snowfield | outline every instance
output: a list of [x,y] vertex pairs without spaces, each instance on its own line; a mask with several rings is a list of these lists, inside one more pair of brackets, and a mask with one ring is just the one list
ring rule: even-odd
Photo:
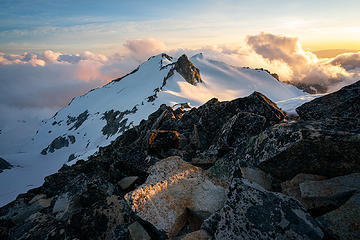
[[164,54],[160,54],[151,58],[139,66],[137,70],[119,80],[115,80],[100,88],[95,89],[82,96],[76,97],[69,105],[62,109],[53,117],[43,122],[35,136],[29,141],[21,143],[22,152],[5,153],[0,156],[16,167],[0,173],[0,207],[15,199],[17,195],[42,184],[46,176],[56,172],[64,164],[73,164],[79,159],[85,159],[96,152],[100,146],[106,146],[120,135],[127,129],[138,124],[150,114],[158,109],[161,104],[166,104],[172,106],[178,103],[188,103],[192,106],[199,106],[214,97],[224,100],[228,100],[249,95],[255,91],[263,93],[286,111],[293,113],[296,107],[318,96],[319,95],[309,95],[291,85],[286,84],[279,81],[265,71],[231,66],[224,63],[209,59],[201,54],[193,56],[190,60],[196,67],[200,69],[202,82],[193,85],[188,82],[176,71],[169,77],[169,73],[177,60]]

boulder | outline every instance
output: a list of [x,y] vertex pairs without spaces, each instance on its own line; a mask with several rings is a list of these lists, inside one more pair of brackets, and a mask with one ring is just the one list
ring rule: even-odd
[[201,229],[200,230],[189,233],[173,239],[174,240],[210,240],[211,238],[211,237],[205,230]]
[[307,199],[302,198],[300,189],[299,184],[300,184],[307,181],[315,181],[327,179],[325,177],[317,175],[301,173],[297,175],[292,179],[281,184],[282,192],[283,193],[287,195],[297,199],[298,200],[303,204],[306,209],[313,209],[319,207],[323,205],[323,201]]
[[130,225],[129,225],[128,229],[130,234],[131,239],[134,240],[149,240],[151,239],[149,235],[143,227],[137,222],[135,222]]
[[359,223],[360,215],[360,194],[355,194],[343,205],[337,209],[317,218],[316,219],[329,236],[335,239],[349,240],[352,239],[360,239],[360,221]]
[[135,190],[125,195],[125,198],[131,208],[140,218],[151,223],[159,230],[165,231],[169,237],[175,237],[185,225],[187,221],[187,208],[191,208],[195,211],[204,211],[212,213],[221,208],[225,200],[225,186],[216,180],[211,178],[208,174],[201,169],[183,161],[178,157],[170,157],[156,163],[155,165],[149,168],[149,175],[145,183]]
[[351,118],[355,118],[359,119],[360,115],[360,80],[355,83],[344,87],[342,89],[336,92],[315,99],[298,107],[296,110],[299,115],[301,119],[308,120],[315,120],[334,117]]
[[130,177],[125,177],[121,179],[118,183],[118,184],[122,190],[126,190],[127,189],[135,183],[139,178],[140,177],[134,176],[128,176]]
[[198,211],[191,209],[187,208],[186,210],[187,210],[186,212],[188,224],[191,231],[195,231],[199,230],[201,226],[204,221],[205,220],[210,217],[211,213],[206,211]]
[[327,177],[334,177],[353,173],[360,172],[360,121],[350,121],[338,118],[339,119],[328,119],[320,121],[302,121],[276,125],[267,129],[249,140],[245,153],[242,155],[238,156],[238,167],[254,166],[259,168],[265,172],[278,179],[280,183],[291,179],[300,173],[320,175]]
[[360,190],[360,173],[354,173],[349,175],[341,176],[325,180],[317,181],[305,181],[299,185],[301,193],[301,198],[316,199],[334,199],[344,197],[351,195],[355,192]]
[[243,180],[235,178],[229,188],[226,202],[224,206],[220,211],[204,222],[202,228],[213,234],[215,239],[322,239],[323,233],[316,222],[306,211],[298,201],[283,194],[270,192],[256,185],[249,185]]

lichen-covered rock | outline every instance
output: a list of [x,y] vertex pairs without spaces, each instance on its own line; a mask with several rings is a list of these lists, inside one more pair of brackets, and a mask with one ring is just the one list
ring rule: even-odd
[[360,221],[359,223],[360,215],[360,194],[356,194],[350,198],[346,203],[337,209],[317,218],[317,220],[325,231],[334,239],[348,240],[353,239],[360,239]]
[[205,221],[203,228],[213,233],[215,239],[308,239],[322,239],[323,233],[315,221],[306,211],[300,203],[296,200],[279,193],[270,192],[256,186],[248,186],[242,179],[235,178],[229,188],[225,204],[218,214],[214,214],[211,218]]
[[186,224],[186,209],[190,208],[196,211],[206,211],[212,213],[221,208],[225,200],[225,189],[223,185],[217,181],[211,178],[201,169],[185,162],[178,157],[170,157],[157,163],[149,169],[149,176],[144,184],[135,190],[125,195],[125,198],[133,210],[138,216],[154,225],[157,229],[165,231],[169,237],[175,237]]
[[360,121],[356,120],[342,119],[339,118],[335,119],[328,119],[320,121],[302,121],[276,125],[267,129],[255,137],[251,138],[247,146],[247,149],[243,157],[239,156],[239,166],[246,166],[251,165],[259,168],[268,173],[282,182],[289,180],[300,173],[321,175],[327,177],[333,177],[358,172],[360,171]]
[[333,117],[338,117],[355,118],[359,119],[360,115],[360,80],[355,83],[344,87],[338,91],[313,100],[300,106],[296,110],[300,117],[305,120],[315,120]]

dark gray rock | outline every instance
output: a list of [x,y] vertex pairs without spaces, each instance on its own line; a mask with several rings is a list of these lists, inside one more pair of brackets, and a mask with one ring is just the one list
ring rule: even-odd
[[224,206],[219,213],[206,220],[202,227],[209,232],[214,234],[215,239],[322,239],[323,233],[314,219],[309,215],[300,203],[296,200],[279,193],[270,192],[256,186],[248,186],[242,179],[235,178],[229,188],[227,199]]
[[74,117],[68,116],[67,125],[72,124],[70,123],[74,122],[73,126],[68,130],[77,130],[83,123],[87,119],[89,115],[88,110],[85,111],[77,116],[78,117]]
[[359,221],[360,217],[360,194],[356,194],[350,198],[346,203],[337,209],[322,216],[316,219],[320,224],[323,229],[334,239],[348,240],[353,239],[360,239],[360,225]]
[[333,117],[358,118],[360,117],[360,80],[355,83],[344,87],[338,91],[313,100],[310,102],[304,104],[296,109],[301,119],[308,120],[315,120]]
[[127,176],[129,177],[125,177],[121,179],[118,183],[118,184],[122,190],[126,190],[127,189],[135,183],[139,178],[140,177],[134,176]]
[[165,130],[154,130],[151,134],[149,138],[149,144],[148,153],[159,156],[160,157],[166,157],[165,153],[171,149],[175,149],[179,147],[180,137],[179,139],[179,134],[177,131]]
[[325,180],[317,181],[306,181],[300,184],[301,198],[317,199],[331,199],[340,198],[345,196],[350,195],[357,191],[360,192],[360,173],[354,173],[349,175],[341,176]]
[[149,240],[151,239],[149,235],[143,227],[138,222],[134,222],[128,227],[130,235],[132,240]]
[[106,124],[103,128],[102,131],[103,135],[107,135],[107,138],[119,132],[122,132],[128,129],[130,127],[126,124],[128,119],[124,117],[129,114],[135,113],[137,110],[136,106],[131,110],[126,110],[122,112],[120,111],[113,111],[115,110],[106,111],[101,119],[106,120]]
[[55,150],[60,149],[64,147],[68,147],[69,145],[69,141],[66,137],[60,136],[56,138],[50,143],[50,145],[42,150],[41,154],[45,155],[49,152],[53,153]]
[[13,166],[11,164],[6,161],[6,160],[0,157],[0,174],[3,170],[8,169],[9,169]]
[[60,149],[64,147],[68,147],[69,146],[69,142],[70,140],[70,144],[74,144],[76,141],[76,140],[75,136],[71,135],[68,136],[64,135],[65,136],[60,136],[56,138],[50,143],[48,147],[44,148],[41,152],[42,155],[45,155],[50,152],[51,153],[52,153],[56,150]]
[[305,174],[301,173],[297,175],[292,179],[281,184],[282,193],[295,198],[301,202],[307,210],[312,209],[320,207],[324,205],[324,201],[318,199],[314,200],[310,199],[304,199],[301,195],[300,187],[299,185],[304,182],[309,181],[318,181],[326,179],[324,176],[315,175],[311,174]]
[[334,177],[354,173],[360,171],[360,123],[358,120],[352,121],[345,119],[338,118],[336,119],[328,119],[320,121],[302,121],[284,124],[279,124],[267,129],[255,137],[251,138],[247,146],[245,154],[239,156],[238,162],[240,167],[249,165],[257,167],[281,181],[279,183],[289,180],[301,173],[321,175],[327,177]]

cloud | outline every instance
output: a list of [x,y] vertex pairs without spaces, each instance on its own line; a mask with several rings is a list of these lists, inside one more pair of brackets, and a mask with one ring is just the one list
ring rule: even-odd
[[340,66],[348,71],[350,71],[356,69],[360,69],[360,50],[359,52],[353,53],[344,53],[337,56],[329,61],[329,63],[334,64],[332,65]]
[[285,81],[291,82],[299,86],[304,85],[323,91],[333,91],[356,80],[360,74],[349,72],[350,66],[354,67],[350,64],[359,64],[356,57],[348,58],[344,56],[330,60],[325,61],[317,58],[315,54],[303,50],[299,41],[298,38],[275,35],[268,33],[261,33],[257,35],[248,36],[246,40],[250,49],[265,60],[264,65],[269,68],[274,69],[274,65],[277,65],[278,69],[282,69],[279,74],[281,79]]
[[[342,54],[330,59],[319,59],[312,53],[303,50],[298,39],[294,37],[281,36],[268,33],[262,33],[249,36],[244,41],[237,44],[210,45],[195,49],[184,48],[170,49],[162,41],[152,38],[128,40],[114,53],[109,55],[98,54],[90,51],[72,54],[65,53],[48,50],[42,53],[5,54],[0,52],[0,79],[2,86],[0,90],[0,100],[2,111],[8,111],[0,116],[0,127],[5,118],[16,112],[35,112],[44,109],[52,109],[49,113],[59,109],[64,106],[74,97],[83,94],[92,89],[103,85],[113,79],[120,77],[134,69],[141,63],[153,55],[165,52],[172,56],[177,57],[185,53],[189,56],[202,52],[209,58],[240,67],[264,68],[278,74],[281,80],[291,82],[298,85],[304,85],[326,91],[334,91],[345,85],[353,82],[359,78],[360,66],[360,52],[354,53]],[[27,116],[20,114],[15,116]]]
[[145,60],[151,56],[164,52],[168,49],[162,41],[151,38],[147,38],[145,39],[127,40],[124,45],[125,50],[127,55],[131,56],[140,61],[144,61]]

